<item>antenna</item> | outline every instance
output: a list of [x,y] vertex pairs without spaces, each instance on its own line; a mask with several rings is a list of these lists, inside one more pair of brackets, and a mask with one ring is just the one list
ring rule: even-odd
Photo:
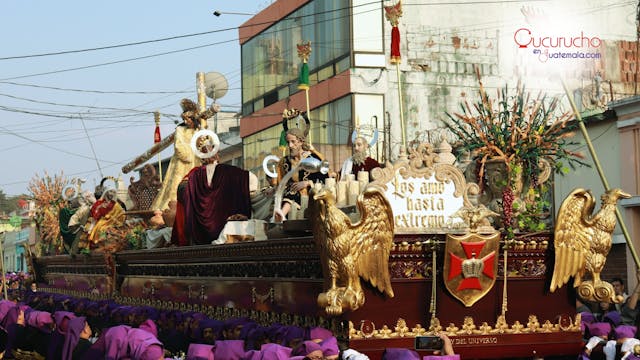
[[[217,72],[209,72],[204,75],[205,95],[213,100],[213,103],[215,103],[217,99],[221,98],[226,95],[228,88],[228,83],[225,77],[221,73]],[[214,116],[214,132],[217,133],[218,114],[216,113]]]
[[205,89],[205,94],[210,98],[214,100],[221,98],[226,95],[228,88],[228,83],[225,77],[221,73],[215,72],[207,72],[204,77]]

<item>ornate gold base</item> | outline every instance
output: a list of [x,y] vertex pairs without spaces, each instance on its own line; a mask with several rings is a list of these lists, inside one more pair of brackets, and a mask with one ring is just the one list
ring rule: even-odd
[[382,339],[403,338],[429,335],[444,332],[449,336],[476,335],[507,334],[541,333],[566,332],[571,332],[580,331],[580,314],[576,314],[575,320],[568,316],[559,316],[558,321],[554,324],[550,320],[546,320],[541,324],[538,320],[536,315],[530,315],[526,324],[522,324],[517,319],[513,324],[509,325],[503,315],[499,316],[494,326],[489,325],[487,322],[483,322],[480,326],[476,326],[472,316],[466,316],[462,325],[458,326],[451,322],[446,328],[442,327],[438,318],[432,318],[430,327],[427,329],[418,324],[411,328],[407,326],[406,321],[401,317],[392,328],[384,323],[380,329],[376,329],[374,324],[370,323],[357,329],[351,321],[349,323],[349,339]]

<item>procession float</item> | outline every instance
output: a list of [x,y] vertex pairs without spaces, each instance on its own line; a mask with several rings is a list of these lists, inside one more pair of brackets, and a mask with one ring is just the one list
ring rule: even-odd
[[[215,319],[250,318],[263,324],[276,323],[327,327],[346,346],[379,360],[386,348],[410,348],[429,355],[415,340],[444,331],[451,339],[456,352],[464,359],[488,359],[577,355],[584,345],[575,303],[576,293],[585,300],[618,302],[611,285],[600,279],[616,221],[616,201],[628,195],[619,189],[607,189],[598,212],[592,215],[596,201],[588,190],[576,189],[567,197],[555,216],[550,205],[552,170],[581,162],[578,155],[568,150],[574,117],[557,114],[557,100],[531,99],[520,85],[511,97],[505,88],[495,99],[488,96],[480,82],[479,100],[450,116],[445,128],[452,137],[442,136],[440,143],[403,147],[396,160],[367,171],[317,182],[293,205],[286,221],[276,221],[289,181],[299,171],[326,173],[333,165],[311,156],[290,167],[269,191],[256,191],[251,199],[255,216],[259,204],[268,206],[259,218],[231,218],[219,237],[207,239],[207,244],[177,243],[171,239],[181,217],[174,201],[161,213],[152,206],[174,178],[159,182],[154,165],[141,165],[163,148],[175,142],[178,157],[178,138],[190,138],[189,146],[200,159],[212,159],[219,147],[216,134],[206,129],[206,119],[216,112],[183,100],[183,112],[198,120],[199,125],[176,131],[123,169],[124,174],[139,166],[140,180],[132,181],[127,192],[134,206],[125,210],[108,182],[118,182],[106,177],[95,192],[83,192],[80,180],[38,179],[31,188],[41,207],[37,223],[44,246],[31,251],[30,266],[43,292],[60,293],[80,298],[111,299],[123,305],[148,306],[166,310],[199,311]],[[264,174],[278,178],[274,168],[281,160],[275,154],[264,160]],[[295,118],[299,124],[301,112],[286,111],[284,124]],[[363,137],[374,139],[373,131]],[[454,150],[447,140],[453,138]]]

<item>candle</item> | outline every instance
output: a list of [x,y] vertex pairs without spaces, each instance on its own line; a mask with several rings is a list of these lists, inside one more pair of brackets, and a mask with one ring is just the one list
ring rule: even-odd
[[356,180],[355,179],[355,175],[353,174],[347,174],[347,178],[346,180],[347,182],[352,181]]
[[335,187],[336,185],[336,179],[330,177],[325,179],[325,186],[328,187]]
[[337,207],[342,207],[346,206],[347,202],[347,182],[345,181],[341,181],[337,183],[336,190]]
[[325,180],[325,186],[327,190],[327,191],[331,192],[333,196],[337,203],[338,196],[337,198],[336,183],[336,179],[334,178],[328,178],[326,179]]
[[296,220],[297,218],[298,209],[298,205],[294,203],[291,203],[291,207],[289,212],[287,215],[287,219],[290,220]]
[[308,207],[308,203],[309,199],[308,195],[301,195],[301,198],[300,211],[298,215],[298,216],[300,219],[304,219],[305,217],[304,213]]
[[358,196],[359,194],[359,182],[354,180],[353,181],[349,181],[348,186],[348,196],[347,201],[348,199],[348,205],[356,205]]
[[366,187],[369,182],[369,173],[366,171],[359,171],[357,175],[357,179],[359,183],[360,192],[363,192],[365,187]]

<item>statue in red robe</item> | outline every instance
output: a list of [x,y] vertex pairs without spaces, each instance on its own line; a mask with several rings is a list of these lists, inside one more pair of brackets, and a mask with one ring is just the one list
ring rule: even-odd
[[[193,245],[209,244],[218,237],[225,225],[229,216],[239,214],[251,217],[251,206],[249,184],[249,172],[234,166],[223,164],[214,163],[193,168],[188,175],[188,179],[182,195],[184,216],[184,224],[183,235],[187,239],[171,239],[175,243],[187,243]],[[207,171],[214,173],[209,181]],[[181,217],[176,213],[176,221]]]

